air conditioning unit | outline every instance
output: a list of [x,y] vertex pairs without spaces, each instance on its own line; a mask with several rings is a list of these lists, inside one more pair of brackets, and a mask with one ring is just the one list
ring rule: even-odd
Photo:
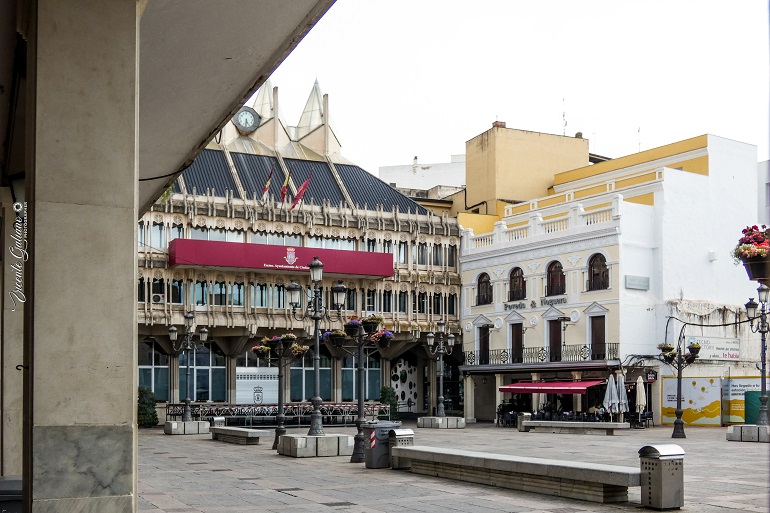
[[165,303],[165,294],[161,294],[153,293],[151,297],[152,301],[152,303]]

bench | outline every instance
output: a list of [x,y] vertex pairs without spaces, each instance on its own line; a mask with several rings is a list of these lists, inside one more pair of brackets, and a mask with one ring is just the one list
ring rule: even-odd
[[260,437],[268,437],[271,431],[239,427],[231,427],[223,426],[221,427],[210,427],[209,431],[212,435],[212,439],[230,443],[245,444],[260,444]]
[[532,431],[558,433],[606,434],[607,435],[614,435],[615,430],[630,429],[630,424],[623,422],[600,422],[558,421],[530,420],[522,422],[523,431]]
[[601,464],[525,457],[453,449],[422,446],[391,446],[391,465],[393,469],[411,469],[412,473],[483,484],[516,490],[603,503],[628,501],[628,487],[641,485],[641,472],[639,468]]

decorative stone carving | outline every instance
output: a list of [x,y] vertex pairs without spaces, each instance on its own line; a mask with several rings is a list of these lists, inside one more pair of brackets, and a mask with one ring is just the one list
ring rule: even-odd
[[540,263],[538,262],[531,262],[527,264],[528,269],[529,267],[530,272],[535,272],[535,271],[540,265]]
[[139,278],[143,278],[143,273],[141,269],[138,272],[138,276]]
[[163,277],[163,273],[162,271],[158,269],[159,270],[155,270],[153,275],[154,279],[162,279]]
[[174,280],[182,280],[183,278],[183,276],[181,272],[174,272],[173,277]]
[[456,290],[455,286],[450,286],[449,291],[450,294],[456,294]]
[[153,217],[153,222],[159,224],[163,224],[163,216],[160,214],[155,214]]
[[241,282],[245,279],[244,278],[242,274],[236,274],[234,277],[235,281],[237,282]]
[[493,272],[498,278],[503,274],[504,270],[503,268],[497,268],[493,270]]
[[215,224],[218,229],[221,229],[225,227],[225,220],[220,218],[217,218]]
[[206,226],[206,220],[204,217],[200,216],[195,220],[195,226],[201,227],[202,226]]
[[340,236],[340,230],[337,228],[333,228],[331,232],[332,237],[337,238]]
[[578,255],[572,255],[567,258],[567,259],[572,265],[574,267],[581,257]]
[[173,224],[182,224],[183,222],[182,216],[177,214],[173,216]]
[[266,223],[263,221],[259,221],[261,222],[257,223],[257,230],[262,232],[266,231]]
[[407,239],[407,235],[402,233],[399,237],[399,241],[401,242],[405,242]]
[[292,228],[292,233],[294,234],[298,234],[302,233],[302,227],[299,225],[294,225]]
[[427,242],[425,241],[427,240],[425,235],[420,235],[419,238],[419,242],[423,243]]
[[423,285],[422,283],[419,287],[419,292],[421,293],[425,293],[426,291],[424,283]]
[[390,291],[392,290],[392,286],[391,283],[386,283],[384,286],[384,290],[386,291]]
[[450,237],[449,241],[449,245],[453,245],[452,246],[456,245],[456,241],[455,237]]
[[399,287],[399,290],[403,292],[407,291],[408,289],[408,285],[405,283],[401,283]]
[[235,224],[235,228],[238,230],[242,230],[243,228],[243,221],[241,220],[236,220]]
[[284,226],[281,224],[277,224],[275,227],[275,232],[278,233],[284,233]]
[[349,229],[347,233],[348,238],[356,238],[356,234],[354,230],[353,229]]
[[437,236],[434,239],[434,245],[441,245],[441,237]]
[[197,281],[203,282],[207,281],[206,280],[205,274],[201,273],[200,272],[197,276]]
[[217,274],[215,280],[219,282],[224,282],[225,280],[225,278],[223,274]]

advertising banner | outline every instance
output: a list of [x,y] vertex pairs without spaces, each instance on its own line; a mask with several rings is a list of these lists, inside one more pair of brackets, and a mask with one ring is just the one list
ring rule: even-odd
[[[721,426],[721,414],[722,377],[687,377],[682,379],[682,408],[683,412],[682,419],[686,425]],[[662,424],[672,424],[677,419],[675,414],[677,398],[677,382],[676,377],[664,376],[662,383],[663,393]]]
[[736,361],[740,359],[740,341],[736,338],[728,338],[705,336],[689,336],[686,341],[686,345],[694,343],[698,343],[701,347],[698,358],[702,361],[707,360]]
[[745,402],[745,393],[748,391],[755,391],[759,392],[761,389],[761,379],[758,377],[732,377],[723,379],[723,410],[722,415],[724,424],[739,423],[744,423],[746,419],[745,414],[746,403]]

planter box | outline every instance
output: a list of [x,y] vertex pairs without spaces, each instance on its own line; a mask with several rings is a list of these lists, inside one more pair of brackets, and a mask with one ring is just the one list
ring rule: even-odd
[[748,275],[750,280],[760,281],[764,283],[766,280],[770,280],[770,258],[754,258],[743,262],[744,267]]

